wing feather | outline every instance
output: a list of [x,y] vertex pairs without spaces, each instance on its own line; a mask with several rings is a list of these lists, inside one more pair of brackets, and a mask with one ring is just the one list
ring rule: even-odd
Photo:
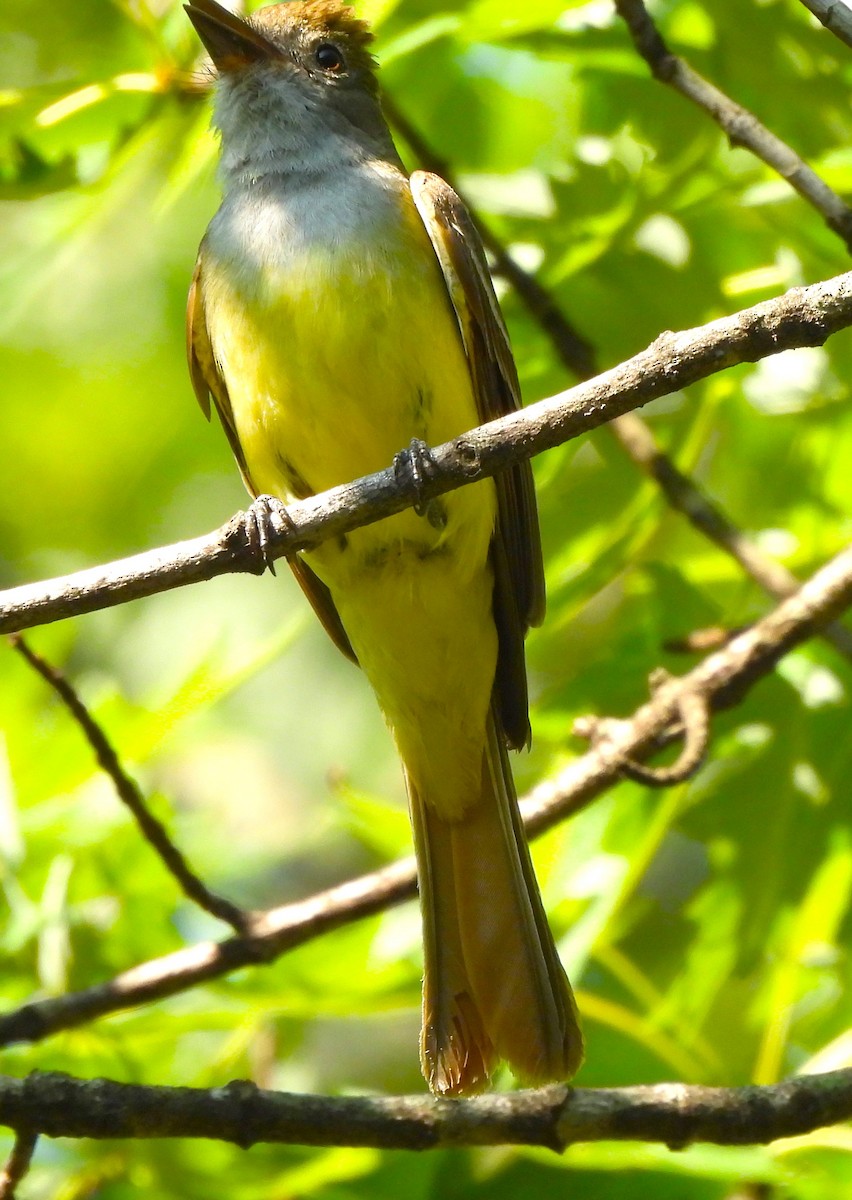
[[247,488],[252,496],[257,496],[257,491],[252,484],[237,432],[227,386],[218,365],[210,339],[205,316],[203,282],[204,244],[202,243],[189,291],[187,307],[187,355],[191,380],[200,406],[207,419],[211,417],[211,397]]
[[[521,403],[519,383],[506,328],[499,309],[478,232],[461,199],[442,178],[427,172],[415,172],[411,178],[412,195],[442,270],[451,302],[455,311],[471,373],[479,416],[483,423],[519,409]],[[523,640],[528,628],[543,621],[545,600],[543,568],[536,502],[531,466],[527,460],[497,475],[498,518],[492,550],[495,579],[494,613],[499,635],[499,656],[496,687],[498,706],[507,742],[516,749],[529,741],[528,705]]]

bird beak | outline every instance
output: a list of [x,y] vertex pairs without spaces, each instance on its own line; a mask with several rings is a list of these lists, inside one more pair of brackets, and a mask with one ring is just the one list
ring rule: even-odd
[[281,57],[281,52],[276,45],[243,20],[213,0],[192,0],[183,7],[219,72],[233,71],[259,61],[266,61]]

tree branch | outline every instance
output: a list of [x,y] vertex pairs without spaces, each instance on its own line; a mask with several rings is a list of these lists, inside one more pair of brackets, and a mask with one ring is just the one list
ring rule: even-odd
[[249,924],[250,916],[224,897],[212,892],[192,869],[180,849],[175,845],[161,821],[151,813],[137,784],[126,772],[105,733],[92,716],[75,690],[63,674],[30,648],[20,635],[11,635],[11,644],[40,676],[54,689],[80,728],[93,751],[99,766],[111,780],[118,796],[132,814],[143,836],[188,898],[213,916],[232,926],[237,933],[245,932]]
[[671,53],[647,11],[643,0],[614,0],[617,11],[626,23],[638,51],[648,64],[655,78],[672,87],[710,115],[727,135],[732,145],[746,148],[783,177],[798,194],[820,212],[829,227],[843,239],[848,249],[852,252],[852,211],[828,185],[784,142],[763,125],[753,113],[737,103],[695,71],[685,60]]
[[[270,536],[268,552],[271,559],[287,555],[442,494],[454,488],[494,474],[514,463],[560,444],[660,396],[669,394],[736,364],[755,361],[786,349],[823,344],[833,333],[852,324],[852,274],[842,274],[687,331],[661,334],[646,350],[592,380],[475,429],[434,450],[435,469],[417,496],[412,485],[401,484],[391,468],[290,505],[291,524]],[[10,632],[107,607],[234,571],[259,573],[264,565],[248,533],[243,513],[215,533],[47,582],[20,587],[0,594],[0,632]]]
[[417,1150],[480,1145],[533,1145],[560,1152],[573,1143],[609,1140],[643,1140],[681,1149],[697,1141],[726,1145],[749,1145],[807,1133],[852,1117],[852,1070],[839,1070],[821,1075],[801,1076],[767,1087],[718,1088],[668,1083],[608,1089],[552,1087],[458,1100],[436,1100],[421,1096],[375,1097],[332,1097],[272,1092],[240,1080],[216,1089],[149,1087],[100,1079],[83,1081],[61,1073],[35,1073],[24,1079],[0,1077],[0,1124],[32,1128],[51,1137],[124,1138],[204,1137],[232,1142],[245,1149],[259,1142]]
[[848,46],[852,48],[852,12],[847,4],[841,0],[801,0],[807,9],[831,32]]
[[[676,734],[684,744],[675,762],[663,767],[651,766],[637,762],[627,754],[622,755],[620,767],[622,776],[649,787],[667,788],[683,782],[692,777],[704,762],[710,742],[710,699],[703,689],[690,690],[684,685],[678,689],[678,711],[679,721]],[[576,720],[573,732],[596,746],[607,740],[618,723],[606,718],[591,716]],[[653,695],[674,678],[664,668],[658,668],[650,676],[649,683]]]
[[[0,1200],[15,1200],[17,1187],[29,1170],[39,1134],[29,1125],[21,1122],[12,1151],[0,1175]],[[2,1077],[0,1077],[0,1091],[2,1091]]]
[[[606,737],[552,780],[537,786],[521,805],[527,832],[534,837],[587,805],[621,777],[625,764],[640,760],[670,739],[686,708],[699,696],[712,712],[732,706],[787,653],[852,604],[852,546],[825,565],[791,597],[684,676],[668,678],[630,719],[607,722]],[[132,968],[111,980],[80,991],[34,1001],[0,1017],[0,1046],[20,1041],[36,1041],[104,1015],[163,998],[257,962],[270,961],[289,950],[334,929],[380,911],[415,894],[414,860],[406,859],[303,900],[251,916],[249,935],[195,945]]]
[[[781,563],[766,554],[730,520],[726,513],[695,485],[661,449],[648,425],[636,413],[628,413],[618,418],[610,427],[632,460],[659,484],[672,505],[686,516],[695,528],[738,562],[745,572],[770,595],[780,600],[793,594],[801,584],[796,576]],[[842,625],[832,622],[821,629],[821,636],[846,658],[852,660],[852,632]]]

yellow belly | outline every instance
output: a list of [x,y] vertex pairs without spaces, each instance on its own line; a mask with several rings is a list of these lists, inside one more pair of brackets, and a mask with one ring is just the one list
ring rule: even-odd
[[[290,254],[238,287],[227,285],[214,263],[206,273],[205,306],[212,344],[227,385],[238,434],[254,488],[288,501],[295,494],[319,491],[389,465],[394,455],[416,436],[434,446],[479,423],[467,364],[441,272],[410,197],[396,230],[370,255],[340,247]],[[324,544],[304,557],[330,589],[347,633],[393,729],[405,764],[421,792],[448,816],[460,814],[478,787],[486,718],[495,672],[497,643],[491,608],[493,584],[488,552],[496,511],[494,485],[489,480],[443,497],[445,523],[423,519],[411,510]]]

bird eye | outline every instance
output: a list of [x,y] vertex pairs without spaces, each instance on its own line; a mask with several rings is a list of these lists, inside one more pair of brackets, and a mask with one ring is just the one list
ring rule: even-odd
[[345,61],[342,53],[337,46],[328,42],[323,42],[316,47],[315,54],[315,59],[318,65],[325,71],[332,73],[341,73],[345,68]]

